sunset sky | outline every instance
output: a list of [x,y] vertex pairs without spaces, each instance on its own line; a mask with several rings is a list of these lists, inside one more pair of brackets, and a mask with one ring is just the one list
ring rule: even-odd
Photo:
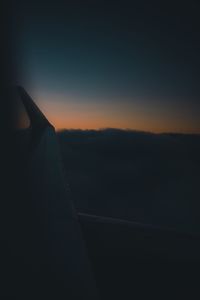
[[59,1],[42,4],[38,1],[25,3],[21,1],[16,18],[17,38],[19,73],[17,83],[22,85],[39,105],[56,129],[71,128],[93,129],[110,127],[115,128],[125,128],[158,132],[191,132],[200,133],[200,104],[199,99],[200,95],[199,80],[200,61],[199,54],[200,48],[198,3],[191,1],[189,6],[175,4],[171,5],[162,1],[84,1],[80,2]]

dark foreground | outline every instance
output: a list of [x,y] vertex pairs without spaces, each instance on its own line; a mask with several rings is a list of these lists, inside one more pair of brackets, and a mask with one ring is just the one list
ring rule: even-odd
[[[31,121],[31,127],[17,130],[14,135],[16,142],[14,156],[12,156],[13,166],[9,175],[9,189],[1,204],[1,272],[0,299],[64,299],[74,300],[147,299],[198,299],[200,294],[199,287],[200,248],[198,191],[199,137],[193,136],[159,136],[143,133],[124,132],[113,130],[108,130],[101,132],[64,132],[57,136],[53,127],[22,88],[18,88],[17,91]],[[60,156],[59,137],[63,156]],[[69,178],[70,192],[67,178]]]
[[200,135],[166,134],[159,135],[141,132],[114,130],[110,129],[99,131],[90,131],[68,130],[58,133],[63,159],[64,166],[67,171],[67,175],[70,185],[74,202],[78,211],[98,215],[142,222],[143,223],[173,228],[183,231],[200,233],[200,220],[199,216],[200,206],[200,190],[199,186],[200,178]]

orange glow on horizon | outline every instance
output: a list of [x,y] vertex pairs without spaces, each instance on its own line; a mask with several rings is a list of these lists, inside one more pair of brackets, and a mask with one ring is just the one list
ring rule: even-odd
[[114,128],[135,130],[152,132],[157,133],[167,132],[186,133],[200,133],[200,127],[196,124],[194,120],[188,120],[181,116],[176,117],[164,114],[149,113],[148,110],[143,111],[137,107],[131,107],[122,103],[117,103],[107,104],[99,102],[90,103],[71,101],[66,102],[58,101],[41,101],[39,106],[56,130],[69,129],[83,129],[81,130],[91,129]]

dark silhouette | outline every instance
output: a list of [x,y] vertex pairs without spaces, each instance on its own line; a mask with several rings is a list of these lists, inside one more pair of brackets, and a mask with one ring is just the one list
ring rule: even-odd
[[[157,135],[146,133],[116,130],[90,131],[65,131],[57,135],[53,127],[46,119],[23,89],[18,87],[17,92],[20,96],[31,121],[30,128],[16,130],[13,134],[15,151],[10,158],[13,164],[10,174],[11,187],[7,191],[9,201],[3,201],[1,236],[2,240],[1,256],[3,260],[1,267],[2,280],[1,299],[144,299],[151,297],[162,299],[177,299],[188,292],[198,294],[195,271],[198,267],[200,260],[200,238],[197,217],[199,203],[195,202],[193,189],[196,185],[199,178],[198,167],[199,136],[191,136]],[[190,203],[183,202],[186,208],[182,205],[183,198],[178,194],[184,195],[187,189],[191,194]],[[195,218],[191,226],[192,218],[178,225],[185,215]],[[194,273],[185,267],[189,261]],[[63,157],[61,158],[58,141],[60,141]],[[156,199],[153,189],[160,190]],[[177,183],[181,177],[181,188]],[[172,186],[170,179],[176,183]],[[70,184],[70,191],[68,187],[68,179]],[[169,188],[167,194],[166,183]]]
[[30,128],[18,130],[14,133],[15,141],[15,164],[11,175],[13,184],[10,188],[13,195],[11,208],[7,202],[7,210],[4,217],[7,230],[4,242],[6,248],[4,278],[1,299],[6,296],[11,299],[97,299],[97,293],[86,248],[73,204],[65,182],[62,164],[54,128],[46,119],[25,91],[21,88],[16,88],[19,94],[30,118],[31,122]]
[[200,176],[199,170],[200,166],[200,135],[174,134],[155,134],[144,132],[129,131],[112,129],[95,131],[67,130],[58,133],[65,168],[77,209],[81,212],[141,222],[147,224],[168,227],[183,231],[200,233],[200,221],[199,217],[200,205],[200,192],[199,188]]

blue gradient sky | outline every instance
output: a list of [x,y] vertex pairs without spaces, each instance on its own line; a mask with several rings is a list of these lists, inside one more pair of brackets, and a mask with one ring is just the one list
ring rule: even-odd
[[145,1],[141,2],[111,1],[92,1],[76,3],[58,1],[51,5],[42,4],[36,1],[28,4],[23,3],[18,11],[16,22],[18,30],[18,56],[20,75],[18,79],[38,102],[56,128],[92,128],[113,127],[152,131],[200,132],[199,116],[200,112],[199,98],[200,94],[199,83],[199,68],[200,64],[199,53],[200,48],[199,35],[199,19],[196,8],[192,3],[189,8],[175,4],[172,6]]

